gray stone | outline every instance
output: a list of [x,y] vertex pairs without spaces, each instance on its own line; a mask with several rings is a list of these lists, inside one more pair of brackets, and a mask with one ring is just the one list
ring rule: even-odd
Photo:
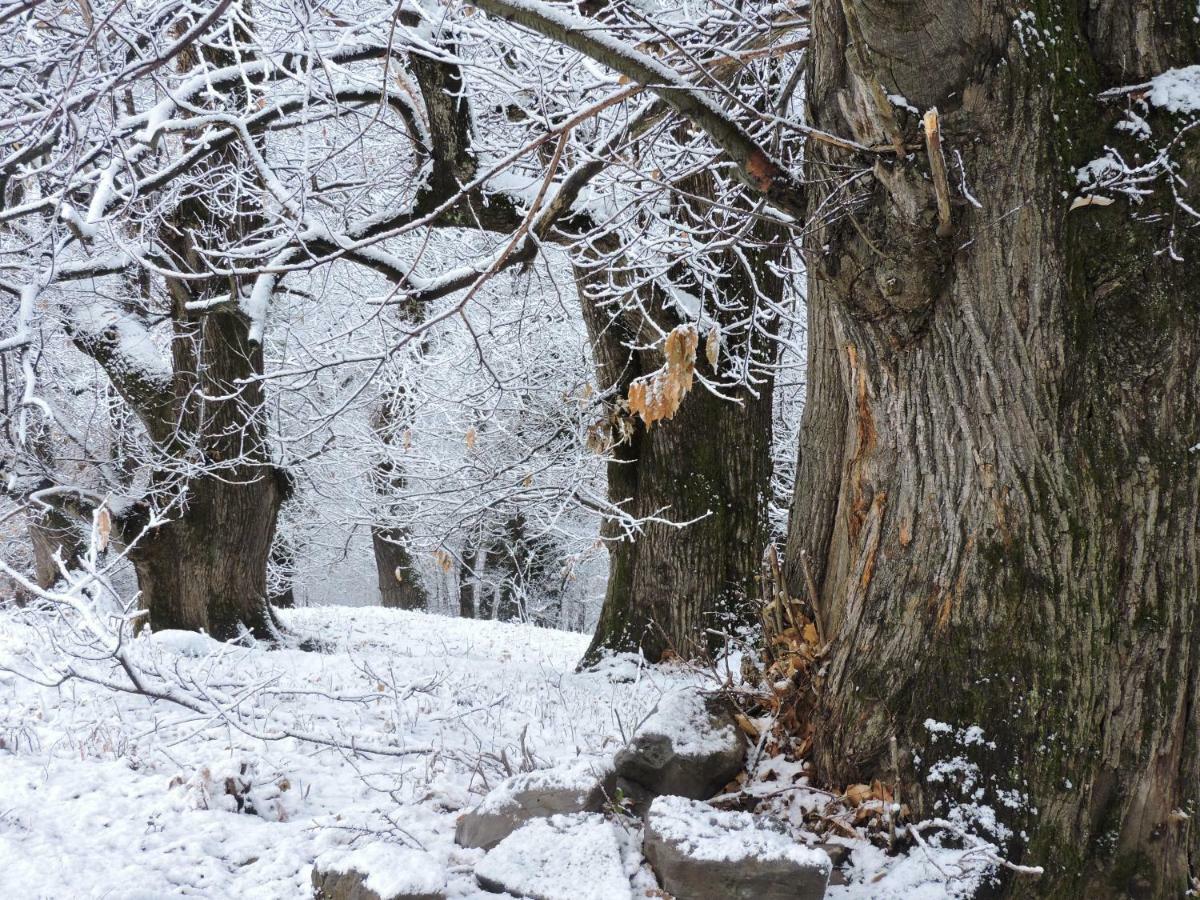
[[640,728],[631,742],[617,754],[614,763],[618,777],[641,787],[652,796],[671,795],[701,800],[713,797],[742,770],[746,752],[746,741],[727,706],[720,698],[706,697],[696,689],[685,689],[665,696]]
[[614,826],[600,814],[584,813],[575,815],[533,819],[504,839],[475,867],[476,880],[487,891],[541,900],[632,900],[630,881],[624,866]]
[[314,864],[311,878],[315,900],[446,900],[445,874],[440,865],[427,853],[395,845],[382,843],[363,846],[355,850],[338,852],[320,859]]
[[503,782],[490,792],[478,806],[459,817],[456,827],[455,842],[464,847],[491,849],[523,824],[533,819],[562,814],[600,811],[614,794],[615,778],[610,761],[581,759],[567,764],[517,775]]
[[707,805],[679,797],[657,797],[650,806],[645,823],[643,851],[664,890],[682,900],[822,900],[831,872],[831,860],[823,850],[803,846],[762,818],[743,812],[721,812]]

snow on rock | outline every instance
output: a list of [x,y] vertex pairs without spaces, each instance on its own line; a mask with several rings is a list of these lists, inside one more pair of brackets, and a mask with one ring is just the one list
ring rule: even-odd
[[376,842],[361,846],[349,852],[337,851],[321,856],[313,866],[312,882],[315,900],[443,900],[446,896],[446,877],[440,862],[427,852],[386,842]]
[[665,695],[630,743],[618,753],[615,761],[617,776],[652,795],[670,794],[695,799],[709,799],[741,771],[745,756],[745,740],[730,712],[719,698],[706,696],[697,688],[689,687]]
[[662,796],[653,800],[646,818],[644,852],[666,892],[693,900],[819,900],[824,896],[831,868],[830,857],[822,850],[801,845],[779,829],[769,827],[766,821],[748,813],[718,811],[703,803],[680,797]]
[[469,811],[459,818],[456,828],[456,842],[464,847],[490,849],[528,820],[560,814],[599,811],[615,791],[612,761],[604,758],[581,758],[558,766],[515,775],[494,788],[475,809]]
[[614,826],[601,815],[585,813],[571,816],[557,816],[532,820],[504,839],[477,866],[475,871],[479,884],[486,890],[539,900],[630,900],[632,893]]
[[1184,114],[1200,111],[1200,65],[1195,65],[1167,70],[1151,80],[1147,98],[1150,103],[1171,113]]

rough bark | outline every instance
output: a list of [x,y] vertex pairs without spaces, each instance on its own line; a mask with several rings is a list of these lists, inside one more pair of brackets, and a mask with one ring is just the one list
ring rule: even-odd
[[[895,778],[888,742],[899,742],[901,794],[918,818],[968,799],[963,782],[930,780],[931,767],[954,755],[979,768],[975,786],[1011,832],[1006,851],[1021,862],[1046,866],[1043,878],[1002,881],[999,894],[1023,897],[1179,897],[1200,870],[1200,831],[1190,824],[1200,789],[1197,690],[1200,673],[1200,455],[1189,451],[1200,428],[1200,239],[1162,186],[1134,212],[1125,201],[1070,210],[1077,168],[1125,139],[1112,128],[1120,111],[1097,101],[1099,92],[1200,60],[1200,34],[1190,0],[1108,0],[1064,6],[1035,3],[1014,26],[1015,10],[994,0],[952,10],[933,0],[815,0],[808,98],[814,125],[873,146],[898,141],[918,150],[903,159],[878,158],[837,220],[808,235],[810,370],[788,553],[789,589],[806,597],[805,559],[830,647],[814,740],[817,772],[831,784]],[[918,119],[879,101],[878,85],[923,111],[938,105],[953,178],[959,153],[979,207],[958,203],[943,238]],[[831,200],[825,177],[847,157],[815,146],[808,159],[813,209]],[[933,734],[926,720],[985,729],[981,744]],[[1200,177],[1196,150],[1175,148],[1189,185]],[[1156,134],[1170,134],[1164,115],[1151,117]]]
[[[697,384],[673,418],[646,428],[639,418],[625,419],[626,435],[611,445],[608,472],[608,500],[644,524],[635,535],[625,534],[617,519],[605,519],[601,534],[609,541],[609,579],[601,615],[585,663],[606,651],[639,652],[655,663],[670,653],[685,658],[704,656],[722,640],[713,633],[750,620],[749,601],[757,596],[756,577],[767,537],[766,502],[770,489],[773,379],[765,373],[754,389],[736,388],[733,399],[721,399]],[[640,310],[613,318],[602,302],[610,286],[594,272],[579,270],[583,308],[601,390],[626,398],[632,381],[661,367],[661,353],[632,346],[651,347],[654,340],[641,317],[648,310],[666,331],[680,322],[651,288],[645,288]],[[760,225],[745,253],[753,272],[724,255],[721,260],[726,272],[721,308],[731,319],[752,306],[755,282],[764,291],[782,292],[780,281],[764,264],[779,253],[769,242],[776,236]],[[698,370],[711,378],[716,375],[700,352]]]
[[221,641],[239,637],[244,630],[263,640],[276,638],[279,631],[267,600],[266,572],[278,511],[288,490],[285,478],[277,471],[266,467],[244,472],[236,482],[213,478],[196,479],[188,485],[186,513],[148,532],[129,552],[152,628],[204,631]]

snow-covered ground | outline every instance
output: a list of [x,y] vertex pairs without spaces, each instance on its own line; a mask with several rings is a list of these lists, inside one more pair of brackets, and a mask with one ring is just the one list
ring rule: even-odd
[[[189,683],[254,692],[260,727],[275,721],[347,744],[385,745],[406,755],[384,757],[290,739],[264,741],[168,704],[78,683],[48,689],[0,672],[0,898],[307,897],[314,859],[352,850],[413,879],[445,879],[450,897],[485,897],[473,875],[484,852],[456,847],[452,838],[457,815],[510,773],[615,751],[665,692],[706,678],[700,670],[640,668],[629,661],[579,675],[572,670],[586,647],[587,636],[540,628],[370,608],[325,607],[284,613],[291,630],[322,642],[325,650],[223,648],[199,636],[160,635],[144,640]],[[925,857],[892,860],[862,844],[852,886],[830,889],[830,898],[953,897]],[[12,612],[0,609],[0,657],[33,638]],[[620,842],[631,874],[642,866],[635,833]]]

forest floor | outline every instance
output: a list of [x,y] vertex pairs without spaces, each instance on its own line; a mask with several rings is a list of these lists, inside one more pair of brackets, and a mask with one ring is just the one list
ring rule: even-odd
[[[457,847],[453,839],[456,817],[508,774],[587,756],[612,756],[665,691],[718,677],[698,669],[640,667],[631,660],[617,660],[595,672],[574,673],[588,637],[530,626],[464,620],[375,608],[324,607],[283,613],[292,632],[322,642],[324,651],[223,647],[199,636],[173,633],[151,637],[160,660],[189,682],[252,695],[260,733],[276,721],[347,744],[387,745],[405,756],[380,756],[293,740],[263,740],[167,703],[78,683],[48,689],[0,671],[0,898],[293,898],[309,896],[312,863],[323,854],[372,843],[420,849],[396,855],[411,870],[415,860],[445,876],[450,897],[497,897],[479,890],[472,871],[484,852]],[[955,861],[949,850],[890,857],[864,841],[854,841],[848,885],[829,888],[830,900],[934,900],[971,895],[981,873],[946,879]],[[799,827],[802,815],[829,799],[795,784],[780,792],[780,778],[794,779],[796,763],[759,759],[747,789],[775,795],[771,812]],[[634,829],[621,844],[636,897],[654,887]],[[32,638],[11,610],[0,609],[0,655]]]

